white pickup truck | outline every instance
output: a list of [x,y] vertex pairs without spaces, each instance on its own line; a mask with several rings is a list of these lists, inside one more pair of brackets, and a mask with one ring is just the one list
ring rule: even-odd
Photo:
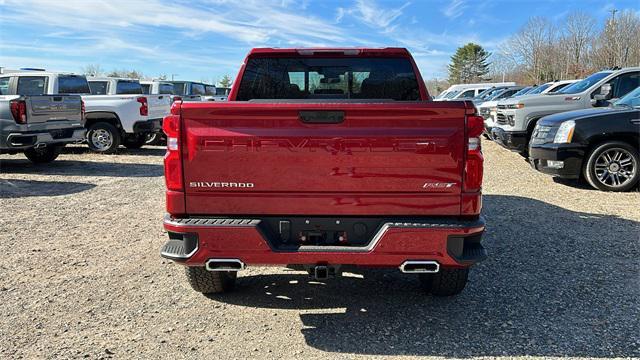
[[173,84],[169,82],[160,80],[141,80],[140,83],[142,87],[143,94],[153,94],[174,95],[175,92]]
[[171,96],[167,94],[144,94],[139,80],[119,78],[87,78],[91,95],[82,96],[86,107],[87,131],[87,141],[90,148],[96,152],[114,153],[120,144],[132,149],[139,148],[144,145],[149,134],[161,132],[162,119],[170,113]]
[[174,92],[176,100],[189,101],[202,101],[204,96],[206,95],[206,91],[205,84],[191,81],[170,81],[169,83],[173,84],[174,88]]

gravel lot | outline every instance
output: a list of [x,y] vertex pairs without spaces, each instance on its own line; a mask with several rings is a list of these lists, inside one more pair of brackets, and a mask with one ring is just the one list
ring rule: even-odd
[[377,355],[391,356],[488,357],[640,357],[640,192],[619,194],[599,192],[573,183],[561,184],[531,170],[522,158],[485,141],[486,155],[484,213],[489,227],[484,241],[491,257],[472,270],[469,284],[461,295],[453,298],[434,298],[420,294],[417,279],[392,271],[368,271],[323,283],[311,282],[305,274],[277,268],[252,268],[240,275],[237,292],[209,299],[191,290],[185,280],[182,267],[160,258],[159,249],[165,240],[161,222],[164,209],[163,148],[150,148],[108,156],[90,154],[83,146],[70,149],[50,166],[33,166],[24,157],[3,155],[0,164],[0,316],[0,358],[131,358],[146,357],[181,358],[356,358]]

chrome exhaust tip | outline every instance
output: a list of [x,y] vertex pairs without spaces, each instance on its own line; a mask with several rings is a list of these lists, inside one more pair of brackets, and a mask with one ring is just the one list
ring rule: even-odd
[[237,259],[209,259],[204,266],[207,271],[239,271],[243,270],[247,267],[241,260]]
[[404,262],[399,266],[400,271],[404,273],[435,273],[439,272],[440,266],[437,261],[426,261],[412,260],[408,260]]

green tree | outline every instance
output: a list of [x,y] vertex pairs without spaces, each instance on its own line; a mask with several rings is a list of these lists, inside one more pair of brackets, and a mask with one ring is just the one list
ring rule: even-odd
[[469,43],[458,48],[455,53],[451,58],[451,62],[448,66],[449,78],[449,82],[453,84],[460,83],[469,83],[481,81],[485,75],[489,72],[490,63],[487,62],[488,58],[491,54],[483,49],[479,44]]
[[230,76],[229,75],[225,75],[218,81],[219,87],[226,88],[230,88],[232,83],[232,80]]

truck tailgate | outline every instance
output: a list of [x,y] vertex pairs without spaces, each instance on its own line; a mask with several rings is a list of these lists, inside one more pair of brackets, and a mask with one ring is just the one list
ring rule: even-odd
[[145,95],[148,100],[148,115],[149,119],[158,119],[168,115],[170,111],[171,101],[170,95]]
[[30,96],[26,97],[27,106],[28,112],[27,116],[29,125],[39,124],[48,122],[63,121],[77,121],[79,125],[81,121],[81,97],[76,95],[40,95],[38,96]]
[[226,103],[182,103],[183,135],[183,163],[187,214],[230,214],[379,215],[458,215],[460,211],[460,197],[465,147],[465,103],[401,102],[356,103],[279,103],[230,102]]

